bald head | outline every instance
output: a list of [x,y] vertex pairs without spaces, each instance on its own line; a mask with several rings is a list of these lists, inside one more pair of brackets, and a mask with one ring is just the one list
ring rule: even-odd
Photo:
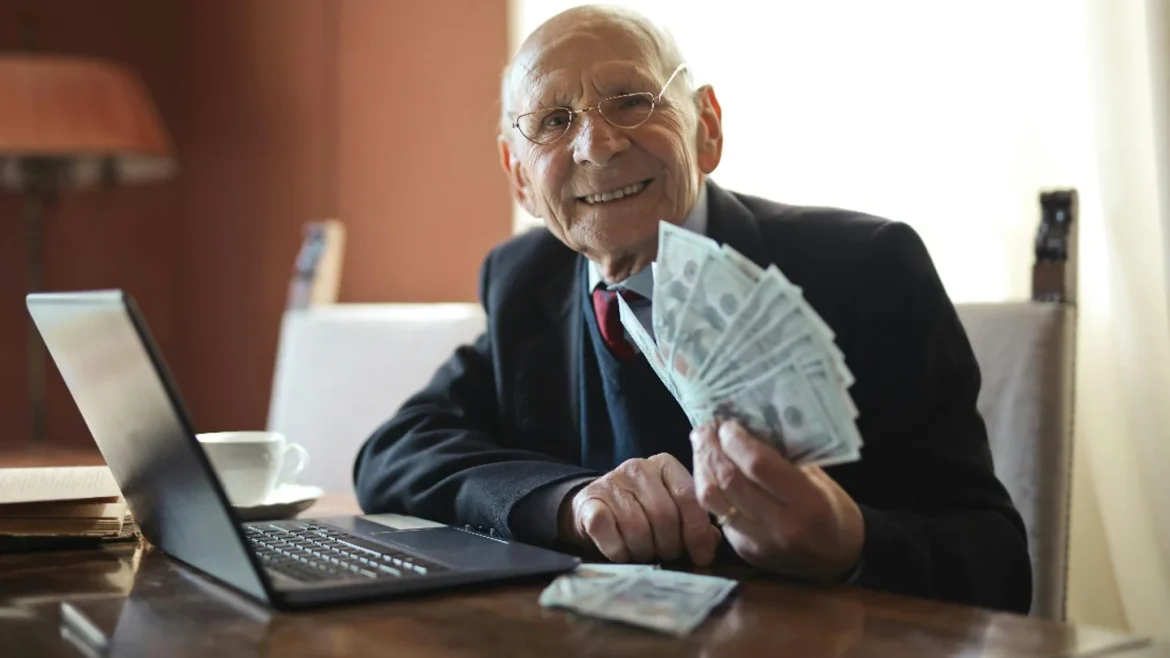
[[[597,40],[610,43],[615,50],[639,54],[641,63],[664,81],[684,60],[674,38],[668,31],[637,12],[624,7],[601,5],[583,5],[566,10],[552,17],[539,26],[527,37],[505,69],[502,78],[501,90],[502,130],[511,124],[510,118],[517,110],[517,94],[535,85],[557,63],[547,61],[546,54],[560,51],[573,52],[573,41]],[[684,69],[676,83],[679,90],[687,91],[692,88],[690,73]]]

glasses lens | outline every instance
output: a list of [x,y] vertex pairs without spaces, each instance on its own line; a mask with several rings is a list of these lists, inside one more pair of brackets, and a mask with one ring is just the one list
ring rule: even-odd
[[654,98],[652,94],[645,93],[629,94],[607,99],[600,104],[600,111],[607,121],[620,128],[634,128],[645,122],[651,114],[654,108]]
[[561,108],[554,108],[525,114],[518,118],[518,128],[527,139],[539,144],[548,143],[560,138],[567,130],[571,121],[571,115],[568,110]]

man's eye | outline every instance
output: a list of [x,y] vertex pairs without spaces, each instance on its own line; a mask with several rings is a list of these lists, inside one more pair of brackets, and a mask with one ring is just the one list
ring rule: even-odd
[[549,128],[560,128],[565,126],[568,121],[567,113],[561,112],[554,112],[546,115],[542,123],[543,126]]
[[639,94],[638,96],[631,96],[620,99],[619,108],[623,110],[635,109],[643,106],[648,105],[648,100]]

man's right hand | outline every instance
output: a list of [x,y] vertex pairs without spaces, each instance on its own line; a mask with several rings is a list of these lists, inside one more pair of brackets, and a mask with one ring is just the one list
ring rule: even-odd
[[595,548],[613,562],[646,562],[654,559],[675,560],[685,551],[695,565],[706,565],[713,561],[721,535],[697,500],[692,476],[673,455],[662,453],[647,459],[631,459],[586,486],[561,505],[558,521],[559,538],[589,549]]

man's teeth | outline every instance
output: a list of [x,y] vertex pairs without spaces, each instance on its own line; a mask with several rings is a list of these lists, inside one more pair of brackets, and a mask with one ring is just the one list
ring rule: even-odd
[[640,182],[612,191],[598,194],[594,194],[583,197],[584,202],[591,204],[619,199],[625,196],[636,194],[644,189],[647,184],[646,182]]

